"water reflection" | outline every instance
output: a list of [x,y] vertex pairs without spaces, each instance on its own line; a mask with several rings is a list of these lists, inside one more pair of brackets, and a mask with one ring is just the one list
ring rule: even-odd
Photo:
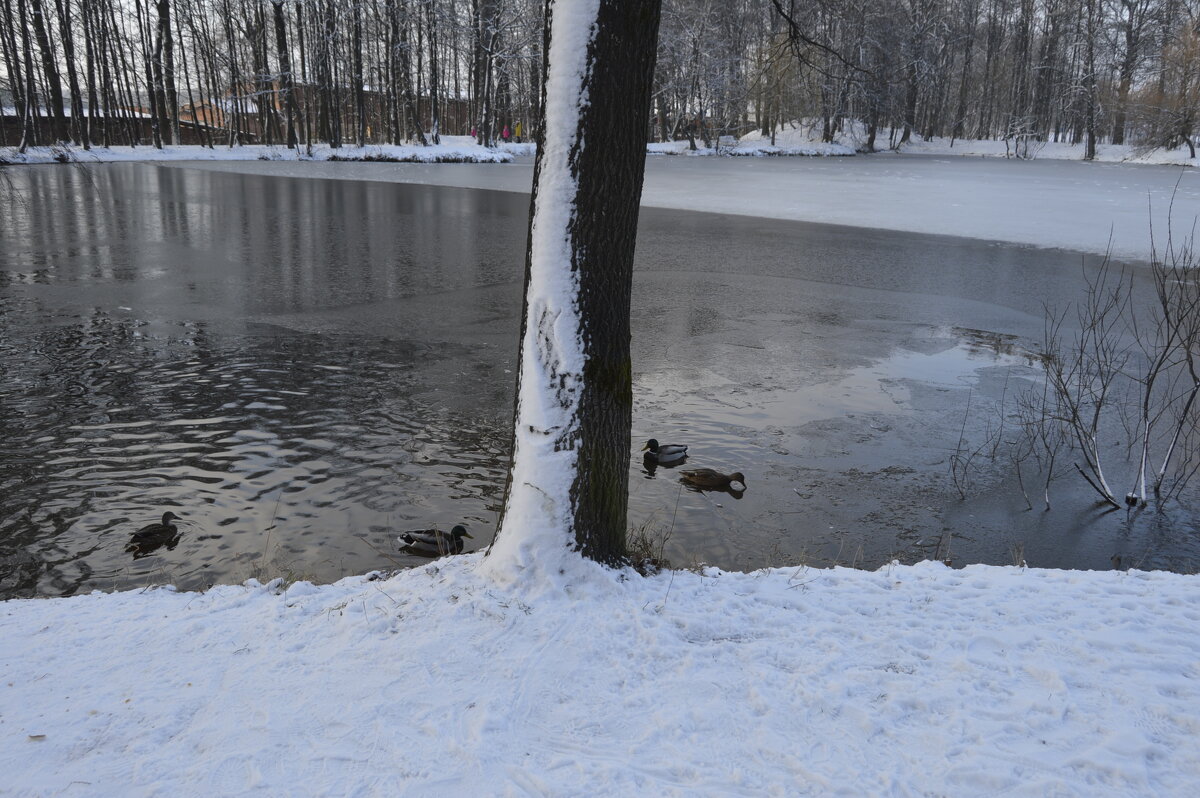
[[721,487],[715,486],[699,486],[691,483],[681,478],[680,482],[686,490],[695,493],[721,493],[726,494],[737,500],[742,499],[745,494],[745,489],[739,489],[735,488],[731,485],[726,485]]
[[[5,396],[0,477],[6,507],[0,530],[5,555],[22,548],[48,563],[58,551],[69,561],[39,576],[37,590],[64,593],[109,576],[119,584],[127,574],[109,550],[80,551],[84,539],[100,543],[152,507],[172,504],[194,508],[193,523],[222,535],[191,539],[157,535],[136,542],[135,557],[180,547],[173,574],[185,585],[239,577],[228,561],[230,547],[254,551],[274,528],[276,556],[301,558],[313,546],[334,564],[367,557],[371,549],[357,550],[353,535],[385,536],[391,516],[424,515],[427,508],[450,500],[479,515],[489,512],[502,471],[504,439],[487,414],[471,416],[421,402],[422,380],[415,363],[454,358],[458,352],[360,340],[338,335],[314,336],[264,331],[259,335],[213,336],[207,324],[180,323],[178,333],[161,338],[138,337],[144,323],[94,313],[75,326],[50,328],[30,337],[25,353],[5,352],[6,376],[25,390]],[[27,573],[6,590],[34,590]]]
[[672,469],[683,466],[687,464],[687,454],[679,456],[666,462],[662,462],[656,457],[650,453],[646,453],[642,458],[642,472],[646,478],[651,479],[655,477],[659,468],[668,469]]
[[[92,587],[115,588],[163,580],[191,589],[284,569],[322,581],[380,566],[380,550],[395,558],[395,525],[435,515],[447,505],[486,530],[494,519],[508,440],[499,418],[509,406],[510,362],[479,342],[463,343],[454,323],[493,312],[485,281],[500,277],[494,266],[522,245],[501,204],[463,191],[429,197],[401,196],[382,185],[239,180],[171,169],[124,167],[16,173],[22,196],[0,236],[0,596],[61,595]],[[130,536],[129,528],[163,506],[189,507],[189,534]],[[405,313],[421,291],[461,289],[441,315]]]

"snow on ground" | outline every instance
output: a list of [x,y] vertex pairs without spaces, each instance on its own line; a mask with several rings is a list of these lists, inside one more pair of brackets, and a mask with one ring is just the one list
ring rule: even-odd
[[[336,151],[323,144],[314,147],[311,158],[302,149],[290,150],[282,146],[257,145],[204,147],[196,145],[167,146],[160,150],[149,146],[81,149],[61,147],[35,147],[22,154],[14,147],[0,147],[0,163],[49,163],[61,160],[64,152],[71,161],[90,162],[137,161],[155,162],[172,161],[326,160],[333,158],[430,163],[453,161],[496,163],[511,161],[513,156],[533,157],[536,149],[534,143],[499,142],[495,148],[479,147],[471,136],[442,136],[440,146],[394,145],[343,146]],[[856,123],[838,135],[833,143],[822,142],[814,124],[797,122],[780,126],[773,139],[754,130],[738,139],[723,137],[708,148],[697,138],[697,150],[692,150],[687,140],[649,143],[646,151],[653,155],[711,156],[852,156],[860,153],[867,140],[862,126]],[[1083,160],[1084,144],[1030,141],[1026,144],[994,140],[934,138],[926,141],[916,134],[895,153],[887,151],[888,129],[880,129],[876,142],[877,151],[890,153],[1042,160]],[[1099,144],[1096,158],[1097,162],[1189,166],[1198,165],[1186,146],[1171,150],[1130,145]]]
[[155,590],[0,603],[0,765],[6,795],[463,795],[926,795],[1189,796],[1200,792],[1200,647],[1198,578],[1158,572],[1072,572],[979,566],[956,570],[934,563],[864,572],[849,569],[666,573],[650,578],[586,568],[564,592],[502,588],[477,572],[478,554],[449,558],[381,580],[355,576],[328,586],[225,586],[198,595]]
[[728,156],[852,156],[856,154],[853,148],[840,143],[828,143],[809,139],[805,136],[778,136],[774,145],[769,138],[762,139],[755,133],[736,141],[731,138],[713,143],[718,146],[706,147],[698,139],[695,151],[688,140],[651,143],[647,145],[647,153],[658,155],[711,156],[715,155]]
[[[909,141],[899,147],[898,153],[928,155],[1003,158],[1022,160],[1069,160],[1084,161],[1085,145],[1062,142],[1016,141],[937,138],[925,139],[914,133]],[[865,126],[857,122],[848,123],[837,135],[834,144],[821,144],[818,121],[797,121],[780,126],[774,137],[775,149],[782,152],[767,152],[763,154],[840,154],[851,155],[865,150],[867,139]],[[1196,166],[1197,162],[1186,145],[1172,150],[1134,145],[1098,144],[1095,161],[1105,163],[1130,163],[1185,166]],[[740,154],[740,150],[770,149],[771,138],[753,130],[739,139],[732,154]],[[893,132],[886,127],[878,131],[875,143],[876,151],[888,151],[888,141]],[[822,147],[837,149],[831,152],[805,150]]]
[[23,154],[13,147],[0,147],[0,163],[27,164],[69,161],[83,163],[99,162],[242,161],[265,160],[272,161],[335,160],[390,161],[428,163],[449,162],[476,162],[499,163],[511,161],[515,155],[533,154],[534,144],[503,143],[494,149],[477,145],[471,136],[441,136],[441,144],[423,147],[418,145],[392,145],[344,146],[335,149],[325,145],[314,146],[310,157],[304,147],[289,149],[284,146],[255,145],[206,147],[198,145],[166,146],[159,150],[151,146],[94,148],[41,147],[30,148]]
[[[1038,142],[1018,143],[992,140],[960,140],[952,142],[947,138],[925,140],[914,136],[914,140],[902,146],[904,153],[946,156],[999,157],[1056,160],[1083,160],[1085,149],[1083,144],[1075,145],[1063,142]],[[1125,145],[1098,144],[1095,161],[1106,163],[1134,163],[1164,165],[1196,166],[1197,162],[1186,146],[1172,150]]]

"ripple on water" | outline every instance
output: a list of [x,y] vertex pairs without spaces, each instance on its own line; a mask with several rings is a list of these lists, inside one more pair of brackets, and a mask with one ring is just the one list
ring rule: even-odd
[[[296,569],[310,578],[332,578],[379,565],[377,549],[390,550],[395,530],[447,515],[448,506],[476,508],[477,528],[490,513],[502,475],[504,442],[486,406],[475,417],[410,398],[427,389],[416,370],[395,365],[393,344],[326,335],[220,336],[192,323],[173,335],[131,338],[141,323],[97,314],[68,328],[33,326],[24,333],[28,346],[6,348],[3,433],[0,449],[0,482],[6,498],[0,512],[0,595],[69,594],[85,587],[111,588],[167,580],[188,588],[248,578],[253,568]],[[124,549],[129,534],[168,508],[181,515],[179,544],[134,558]],[[340,347],[346,350],[342,366],[325,360]]]

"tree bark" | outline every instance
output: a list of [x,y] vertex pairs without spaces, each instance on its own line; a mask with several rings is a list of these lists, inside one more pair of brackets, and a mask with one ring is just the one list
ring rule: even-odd
[[286,24],[282,0],[272,0],[273,8],[273,19],[280,76],[280,84],[283,92],[286,118],[286,144],[289,149],[295,149],[298,143],[295,126],[295,112],[294,83],[289,50],[287,43]]
[[44,75],[49,91],[50,108],[53,120],[53,137],[56,142],[66,141],[69,137],[65,112],[61,78],[50,42],[42,0],[32,0],[30,7],[31,11],[30,16],[34,33],[41,53]]
[[34,120],[37,103],[37,96],[33,73],[32,50],[29,34],[25,3],[21,0],[17,0],[21,46],[24,63],[24,78],[25,82],[23,94],[25,103],[22,112],[22,131],[18,151],[23,154],[29,146],[35,146],[39,144]]
[[430,115],[431,122],[429,140],[435,145],[440,144],[440,116],[438,98],[439,79],[438,60],[438,40],[435,8],[433,2],[427,2],[426,7],[427,38],[429,46],[429,81]]
[[488,567],[499,576],[530,568],[557,569],[562,561],[555,553],[575,550],[596,561],[616,565],[625,555],[632,397],[629,322],[633,256],[644,167],[646,131],[660,10],[659,0],[594,0],[586,13],[578,2],[547,2],[547,59],[543,90],[545,115],[535,169],[514,429],[514,454],[496,543],[489,552]]
[[[6,71],[14,109],[21,110],[25,108],[24,90],[25,82],[21,68],[21,53],[18,47],[15,32],[18,28],[17,19],[13,12],[12,0],[1,0],[0,9],[3,13],[0,18],[0,51],[3,57],[3,64]],[[0,126],[0,144],[8,145],[6,126]],[[21,137],[18,132],[18,144]]]
[[1098,95],[1096,68],[1096,38],[1100,25],[1100,0],[1086,0],[1084,9],[1086,18],[1085,71],[1084,81],[1085,97],[1084,131],[1086,138],[1084,160],[1093,161],[1097,152],[1096,125]]
[[73,30],[68,7],[62,0],[55,0],[56,9],[63,46],[63,54],[67,69],[71,111],[70,128],[73,141],[83,145],[85,149],[90,148],[90,143],[87,139],[83,101],[79,83],[76,62]]
[[166,132],[164,136],[168,143],[180,144],[179,121],[179,110],[174,71],[174,43],[171,27],[171,0],[156,0],[157,27],[154,50],[154,86],[160,129]]
[[356,144],[360,147],[365,146],[367,133],[366,110],[362,51],[362,28],[360,7],[357,3],[352,5],[352,44],[351,51],[353,90],[353,94],[355,106],[356,138]]

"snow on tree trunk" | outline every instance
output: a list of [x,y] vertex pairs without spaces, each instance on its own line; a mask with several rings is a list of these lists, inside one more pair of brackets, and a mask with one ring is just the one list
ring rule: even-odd
[[505,582],[540,572],[551,579],[583,562],[577,551],[596,561],[614,564],[624,556],[632,397],[629,339],[629,308],[634,244],[644,166],[644,152],[660,5],[656,0],[551,0],[547,7],[548,48],[544,86],[544,122],[535,171],[514,430],[514,454],[500,528],[483,568]]

